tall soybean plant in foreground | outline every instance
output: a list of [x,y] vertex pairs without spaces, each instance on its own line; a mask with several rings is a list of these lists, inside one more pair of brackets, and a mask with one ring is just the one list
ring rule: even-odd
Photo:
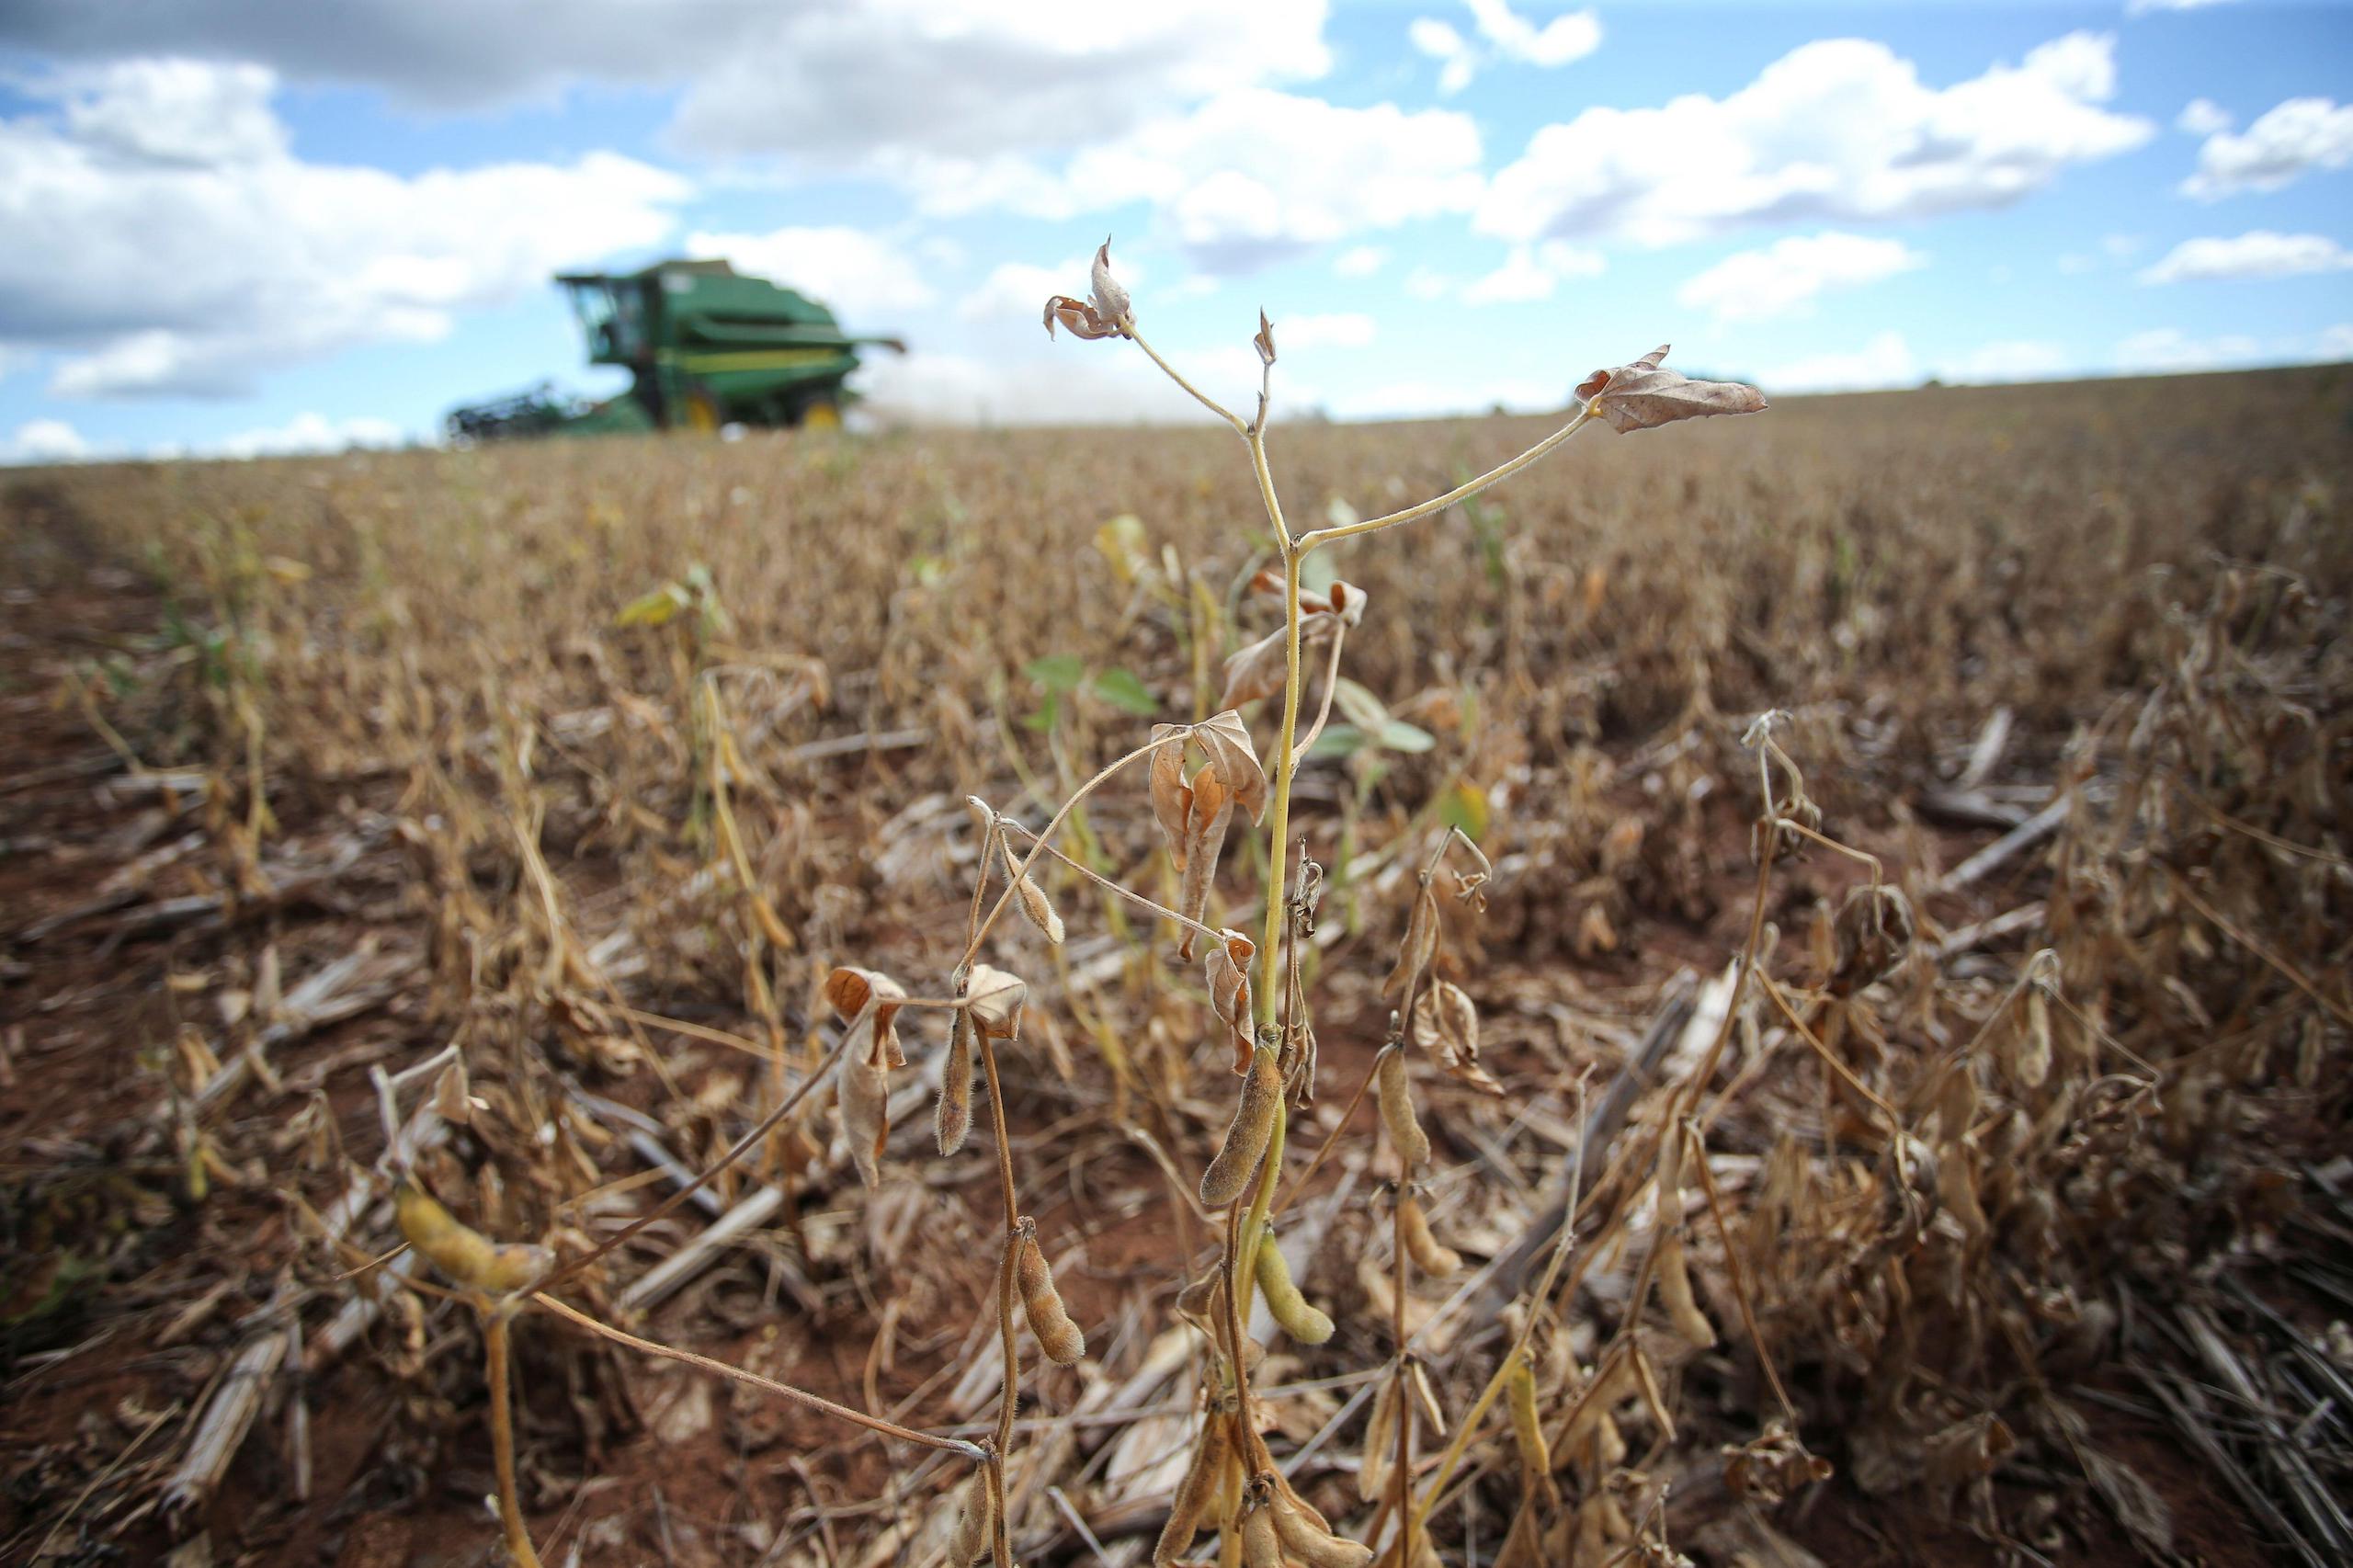
[[[975,1047],[996,1128],[1005,1222],[997,1298],[1006,1375],[995,1443],[966,1489],[952,1550],[1012,1568],[1004,1515],[1004,1473],[1018,1383],[1016,1300],[1049,1358],[1067,1364],[1084,1353],[1084,1337],[1062,1308],[1031,1218],[1021,1213],[1005,1126],[995,1047],[1018,1040],[1023,983],[976,960],[983,941],[1009,902],[1053,945],[1063,926],[1029,874],[1079,802],[1137,762],[1146,763],[1150,801],[1179,879],[1179,909],[1115,887],[1178,926],[1180,960],[1199,963],[1241,1085],[1233,1121],[1199,1188],[1203,1209],[1225,1214],[1221,1260],[1178,1296],[1178,1312],[1204,1335],[1202,1418],[1154,1562],[1180,1562],[1206,1528],[1220,1532],[1222,1561],[1270,1568],[1293,1561],[1319,1568],[1369,1563],[1371,1549],[1340,1537],[1275,1465],[1252,1409],[1251,1372],[1260,1347],[1243,1332],[1255,1290],[1282,1330],[1306,1345],[1327,1340],[1334,1325],[1295,1286],[1269,1229],[1283,1176],[1289,1111],[1313,1101],[1315,1039],[1296,946],[1311,930],[1322,872],[1289,835],[1295,768],[1328,717],[1347,635],[1368,613],[1365,595],[1343,580],[1318,594],[1302,588],[1302,565],[1318,549],[1431,517],[1537,462],[1597,418],[1622,434],[1691,417],[1762,411],[1766,400],[1751,386],[1691,380],[1664,366],[1666,347],[1586,377],[1575,388],[1580,408],[1562,428],[1503,464],[1441,495],[1389,515],[1294,534],[1286,521],[1267,454],[1275,333],[1263,312],[1253,341],[1263,366],[1256,416],[1245,421],[1190,384],[1139,332],[1132,298],[1112,272],[1108,240],[1095,258],[1088,298],[1051,297],[1042,322],[1086,340],[1128,339],[1245,441],[1279,558],[1282,629],[1229,658],[1219,713],[1195,725],[1165,724],[1081,787],[1016,860],[1013,835],[1030,836],[982,801],[970,801],[982,843],[963,955],[948,979],[957,1006],[937,1124],[943,1153],[960,1146],[970,1125]],[[1441,927],[1432,879],[1454,849],[1474,863],[1456,885],[1473,903],[1489,872],[1474,844],[1450,830],[1423,869],[1408,930],[1383,992],[1395,1011],[1372,1075],[1395,1172],[1387,1192],[1395,1239],[1391,1363],[1382,1369],[1358,1476],[1363,1500],[1377,1506],[1368,1536],[1396,1521],[1387,1560],[1401,1565],[1433,1561],[1421,1521],[1445,1474],[1416,1506],[1412,1494],[1416,1411],[1435,1404],[1404,1333],[1408,1266],[1443,1277],[1461,1263],[1432,1233],[1413,1185],[1432,1157],[1414,1106],[1408,1051],[1429,1053],[1460,1079],[1494,1087],[1476,1062],[1476,1012],[1466,994],[1435,973]],[[842,1058],[836,1103],[867,1176],[883,1143],[888,1071],[902,1060],[872,1021],[887,981],[862,973],[840,988],[857,1048]],[[1234,815],[1266,823],[1268,884],[1257,935],[1204,925],[1211,884]],[[1520,1334],[1480,1405],[1505,1392],[1532,1482],[1552,1484],[1532,1403],[1526,1333]],[[1239,708],[1279,698],[1280,725],[1265,764]],[[1302,736],[1302,655],[1313,648],[1323,665],[1323,709]],[[1689,1299],[1677,1253],[1657,1270],[1669,1304]],[[992,904],[986,894],[1000,869],[1006,884]]]

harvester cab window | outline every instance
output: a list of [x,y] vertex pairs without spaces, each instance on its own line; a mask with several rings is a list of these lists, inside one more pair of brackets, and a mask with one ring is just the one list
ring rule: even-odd
[[645,340],[642,307],[634,290],[616,290],[609,279],[574,281],[568,284],[574,307],[589,343],[591,360],[627,362],[636,358],[642,350]]

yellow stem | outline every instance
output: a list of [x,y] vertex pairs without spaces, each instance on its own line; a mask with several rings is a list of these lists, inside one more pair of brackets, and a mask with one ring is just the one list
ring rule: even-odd
[[499,1507],[507,1551],[517,1568],[540,1568],[520,1506],[514,1460],[511,1414],[509,1404],[508,1337],[509,1310],[503,1305],[481,1307],[485,1346],[485,1375],[489,1392],[489,1414]]

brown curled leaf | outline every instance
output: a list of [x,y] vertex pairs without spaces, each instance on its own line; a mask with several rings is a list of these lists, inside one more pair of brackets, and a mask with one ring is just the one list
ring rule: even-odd
[[1760,412],[1768,404],[1755,387],[1734,382],[1695,381],[1663,366],[1669,346],[1663,346],[1631,364],[1593,371],[1575,388],[1575,394],[1621,435],[1693,417]]
[[1262,820],[1268,801],[1268,783],[1247,729],[1239,712],[1229,707],[1195,727],[1195,736],[1208,754],[1219,778],[1237,809],[1248,814],[1254,823]]
[[1480,1092],[1498,1096],[1505,1093],[1504,1085],[1479,1064],[1479,1019],[1475,1004],[1461,987],[1443,979],[1433,981],[1416,1001],[1411,1034],[1415,1045],[1437,1060],[1450,1076]]
[[1170,723],[1155,723],[1149,737],[1154,744],[1149,769],[1150,796],[1156,822],[1176,869],[1181,872],[1185,865],[1184,845],[1191,790],[1185,776],[1185,745],[1173,743],[1173,738],[1189,727]]
[[[1188,789],[1182,853],[1177,862],[1181,869],[1179,912],[1188,922],[1202,922],[1231,818],[1229,793],[1217,776],[1214,763],[1204,763]],[[1183,928],[1178,951],[1180,959],[1188,962],[1195,957],[1196,927],[1188,924]]]
[[1228,927],[1221,931],[1222,941],[1211,947],[1205,959],[1205,975],[1215,1016],[1227,1025],[1233,1051],[1233,1070],[1237,1074],[1250,1072],[1255,1036],[1249,972],[1256,948],[1250,938]]

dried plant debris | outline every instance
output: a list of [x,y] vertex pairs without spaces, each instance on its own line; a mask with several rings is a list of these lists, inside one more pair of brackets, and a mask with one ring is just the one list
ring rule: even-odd
[[[17,754],[1,778],[0,1129],[19,1153],[0,1203],[2,1551],[61,1563],[412,1554],[418,1540],[508,1561],[1082,1562],[1507,1564],[1845,1562],[1860,1530],[2060,1562],[2131,1553],[2325,1564],[2350,1559],[2347,1070],[2353,1032],[2353,473],[2337,371],[1810,400],[1652,442],[1568,441],[1763,405],[1651,357],[1593,374],[1554,420],[1269,429],[1280,324],[1261,314],[1240,388],[1183,382],[1224,431],[929,432],[885,440],[585,443],[219,465],[76,465],[0,485],[0,554],[18,574],[0,666]],[[1048,322],[1143,363],[1149,325],[1106,251]],[[1684,966],[1717,976],[1699,1006],[1663,1006]]]

